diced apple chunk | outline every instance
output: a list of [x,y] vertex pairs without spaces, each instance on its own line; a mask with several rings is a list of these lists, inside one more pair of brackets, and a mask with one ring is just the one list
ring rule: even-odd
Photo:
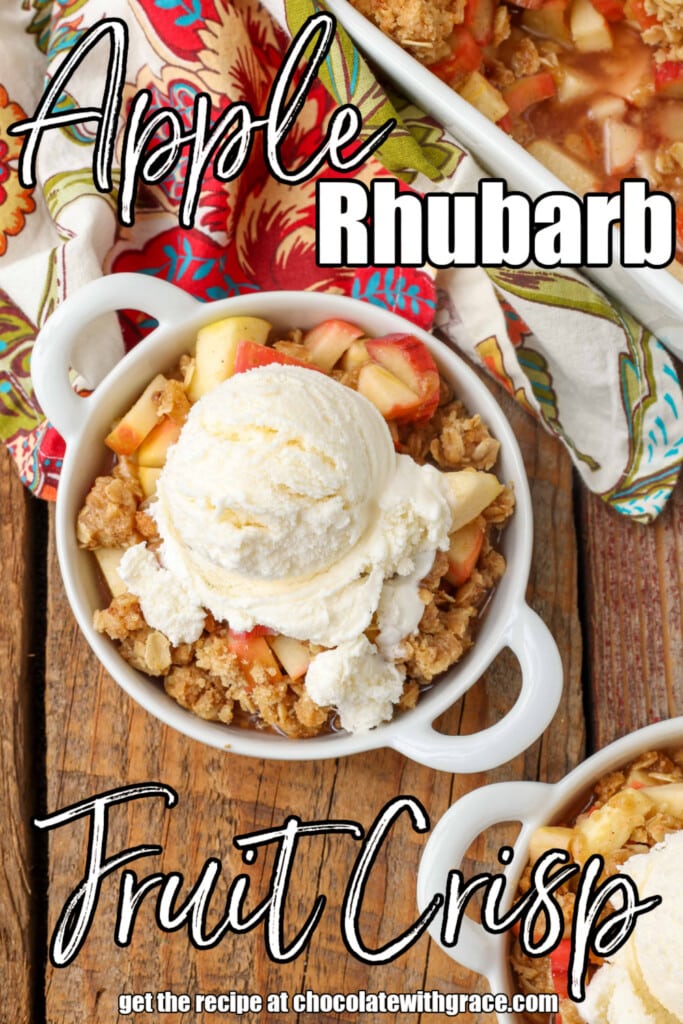
[[482,46],[486,46],[492,41],[494,29],[494,22],[497,5],[496,0],[466,0],[464,24],[470,31],[476,43]]
[[622,119],[627,110],[627,105],[625,100],[621,97],[608,94],[603,94],[595,97],[590,103],[588,110],[589,117],[596,122],[603,122],[609,119]]
[[526,9],[522,15],[522,26],[532,34],[547,38],[566,45],[571,43],[571,37],[565,17],[566,4],[560,0],[560,2],[547,2],[538,9]]
[[151,468],[161,468],[165,464],[168,448],[178,440],[183,426],[168,417],[164,417],[149,433],[139,447],[137,453],[137,461],[140,466]]
[[448,498],[453,518],[451,530],[455,532],[471,522],[487,508],[503,490],[503,486],[494,474],[468,468],[464,470],[443,473],[448,489]]
[[478,519],[465,525],[451,534],[448,555],[448,568],[445,575],[447,580],[455,586],[460,586],[468,580],[472,574],[481,550],[484,536],[484,530]]
[[514,117],[519,115],[533,105],[551,97],[556,94],[556,87],[554,77],[548,72],[540,72],[536,74],[523,77],[504,90],[503,97],[509,108],[510,115]]
[[667,139],[675,142],[683,139],[683,102],[674,100],[660,102],[655,108],[652,114],[652,124],[655,130]]
[[540,139],[531,142],[527,148],[529,153],[568,186],[581,195],[593,191],[597,191],[599,187],[599,180],[593,172],[571,156],[550,140]]
[[498,122],[508,114],[508,108],[499,89],[493,85],[478,71],[473,71],[458,88],[459,94],[491,121]]
[[643,787],[639,792],[650,799],[659,811],[683,819],[683,783],[668,783],[666,784]]
[[282,635],[277,635],[268,638],[268,642],[285,672],[291,679],[298,679],[305,675],[311,660],[311,653],[307,644],[299,640]]
[[633,167],[636,156],[643,140],[643,133],[638,127],[627,124],[622,121],[609,118],[603,123],[604,137],[605,169],[607,174],[620,174]]
[[280,350],[248,341],[239,341],[237,348],[234,363],[234,373],[239,374],[255,368],[276,364],[299,366],[317,372],[321,369],[312,363],[307,363],[297,358],[288,355]]
[[371,362],[361,367],[358,379],[357,390],[374,404],[386,419],[390,420],[409,415],[419,408],[421,401],[420,397],[392,373],[379,364]]
[[138,475],[145,498],[151,498],[156,494],[157,482],[161,473],[161,467],[138,466]]
[[570,67],[562,67],[558,75],[557,97],[559,102],[567,104],[591,95],[596,89],[596,80],[586,73]]
[[160,373],[150,383],[135,403],[106,437],[104,443],[119,455],[129,456],[133,454],[158,421],[157,401],[166,383],[166,378]]
[[357,340],[352,342],[348,349],[344,353],[341,359],[341,368],[345,371],[349,371],[357,368],[370,361],[370,357],[364,341]]
[[420,398],[420,406],[411,412],[410,419],[431,417],[438,404],[440,395],[440,382],[437,366],[427,346],[419,339],[412,335],[393,334],[379,338],[371,339],[366,342],[366,347],[371,359],[382,366],[404,383]]
[[303,341],[313,363],[328,374],[354,341],[364,336],[364,332],[355,325],[339,319],[330,319],[319,324],[304,335]]
[[568,850],[573,831],[571,828],[563,826],[541,826],[533,833],[529,845],[529,859],[532,864],[536,861],[546,852],[553,849]]
[[652,808],[652,804],[642,790],[629,789],[620,791],[606,803],[578,821],[574,829],[570,845],[570,852],[580,865],[585,862],[591,854],[596,853],[606,856],[623,846],[633,831],[643,820]]
[[279,665],[264,635],[254,635],[254,633],[239,633],[228,630],[228,645],[231,652],[237,656],[246,675],[250,682],[255,685],[282,680],[282,673]]
[[260,318],[236,316],[219,320],[200,329],[197,335],[194,370],[188,388],[188,398],[193,402],[225,380],[234,373],[235,356],[239,342],[245,340],[261,345],[266,343],[272,324]]
[[610,51],[613,47],[613,39],[611,30],[607,21],[589,0],[574,0],[570,13],[570,30],[576,49],[581,53]]
[[101,572],[113,597],[119,596],[127,592],[127,586],[118,574],[118,567],[125,551],[125,548],[110,548],[100,547],[94,549],[94,554]]

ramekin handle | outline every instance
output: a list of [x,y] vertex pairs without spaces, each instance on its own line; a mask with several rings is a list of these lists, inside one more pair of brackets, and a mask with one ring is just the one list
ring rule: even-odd
[[511,759],[530,746],[546,728],[558,707],[562,691],[563,669],[557,645],[545,623],[527,604],[523,604],[507,626],[501,646],[509,646],[519,661],[522,672],[522,686],[517,700],[506,716],[493,725],[475,734],[448,736],[438,732],[430,725],[425,728],[417,728],[407,735],[398,734],[393,744],[399,751],[417,762],[438,770],[466,773],[488,770]]
[[[150,275],[131,273],[115,273],[92,281],[66,299],[47,320],[34,345],[31,362],[31,370],[35,394],[47,418],[67,441],[77,433],[88,405],[74,391],[69,375],[72,367],[89,378],[93,373],[98,384],[124,355],[123,344],[107,338],[107,345],[98,344],[98,338],[84,339],[82,333],[86,326],[104,314],[123,309],[136,309],[148,313],[163,326],[188,316],[197,308],[197,300],[173,284]],[[82,368],[84,364],[91,368],[90,372]]]
[[[445,895],[449,872],[460,869],[468,849],[477,836],[492,826],[507,822],[521,822],[524,826],[516,842],[517,849],[526,849],[528,832],[535,826],[525,824],[545,806],[552,786],[545,783],[525,781],[496,783],[472,791],[454,803],[437,824],[425,847],[419,867],[417,883],[417,903],[422,912],[437,892]],[[498,967],[502,946],[509,939],[505,933],[493,934],[471,918],[463,915],[457,942],[449,947],[442,940],[443,911],[432,920],[429,930],[432,937],[452,958],[467,968],[488,978],[494,991],[502,990],[504,980]],[[514,859],[509,870],[514,869]]]

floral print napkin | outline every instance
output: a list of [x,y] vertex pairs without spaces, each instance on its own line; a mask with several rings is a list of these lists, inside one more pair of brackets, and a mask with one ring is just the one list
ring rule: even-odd
[[[219,183],[210,171],[204,176],[194,227],[179,227],[178,213],[187,167],[186,157],[160,183],[140,190],[134,225],[122,228],[116,216],[116,180],[111,194],[97,191],[92,178],[94,133],[86,122],[46,132],[39,148],[36,186],[29,190],[20,184],[17,164],[22,140],[7,133],[8,126],[33,113],[50,76],[86,31],[105,16],[125,21],[130,39],[123,98],[123,116],[136,92],[149,89],[151,111],[172,106],[189,128],[195,96],[208,93],[214,112],[239,101],[262,113],[291,37],[321,5],[303,0],[151,0],[110,0],[105,11],[96,0],[26,0],[0,10],[0,429],[27,487],[44,498],[55,497],[64,450],[63,442],[42,416],[30,388],[30,352],[38,330],[63,298],[99,274],[131,270],[167,278],[206,302],[260,289],[305,288],[343,293],[393,309],[426,329],[437,325],[446,337],[489,372],[567,446],[586,484],[622,513],[645,522],[656,517],[673,488],[681,461],[683,401],[671,359],[658,341],[577,273],[537,270],[455,270],[437,273],[405,268],[325,269],[315,261],[315,178],[298,186],[281,184],[269,174],[260,145],[254,146],[245,170],[231,183]],[[378,177],[399,177],[412,190],[469,188],[480,172],[469,156],[441,127],[397,96],[387,96],[344,32],[338,28],[331,51],[285,144],[285,157],[299,160],[320,144],[321,130],[337,103],[352,102],[361,110],[367,131],[395,112],[399,125],[380,150],[354,176],[366,182]],[[66,108],[102,103],[103,50],[84,61],[62,102]],[[143,312],[125,311],[120,317],[125,343],[131,347],[150,327]]]

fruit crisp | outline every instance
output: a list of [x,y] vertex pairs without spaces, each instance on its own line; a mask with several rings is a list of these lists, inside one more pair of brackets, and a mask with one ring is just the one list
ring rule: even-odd
[[[540,827],[532,837],[530,845],[530,860],[519,885],[522,893],[529,889],[532,866],[544,852],[551,849],[568,850],[572,862],[581,865],[592,855],[598,854],[605,860],[601,880],[645,861],[644,855],[661,852],[674,835],[683,834],[683,748],[667,752],[647,751],[621,769],[609,773],[597,782],[580,812],[566,824]],[[593,1024],[602,1024],[605,1002],[609,1005],[608,989],[603,974],[597,982],[602,1013],[591,1009],[586,1017],[584,1004],[576,1004],[568,997],[568,966],[576,877],[554,894],[562,909],[565,922],[565,938],[548,957],[532,958],[522,953],[517,938],[513,943],[512,964],[517,990],[526,993],[556,992],[560,997],[560,1011],[556,1024],[581,1024],[587,1019]],[[643,980],[631,976],[633,964],[624,975],[619,974],[619,985],[633,1015],[629,1019],[650,1020],[679,1019],[661,1015],[648,1016],[637,1002]],[[591,993],[591,983],[606,962],[591,952],[587,980],[587,1006],[596,1002]],[[528,1014],[523,1019],[539,1024],[545,1024],[545,1018]],[[634,874],[640,897],[644,896],[639,873]],[[611,958],[619,965],[620,950]],[[656,926],[666,931],[666,921]],[[642,926],[637,922],[635,935]]]
[[647,180],[651,189],[671,193],[677,208],[677,257],[669,269],[683,279],[683,6],[679,0],[471,0],[450,5],[417,0],[412,3],[351,0],[354,6],[488,118],[512,136],[555,175],[579,194],[619,192],[621,181],[635,177]]
[[[495,545],[515,503],[511,488],[500,484],[493,473],[500,447],[478,415],[470,413],[451,391],[424,344],[409,334],[371,340],[345,321],[327,321],[308,332],[275,337],[267,322],[238,316],[201,329],[195,352],[185,354],[170,375],[158,375],[106,438],[117,457],[110,474],[97,478],[77,518],[78,544],[93,551],[110,595],[108,605],[94,614],[94,627],[117,643],[121,654],[132,667],[160,680],[169,696],[201,718],[255,728],[269,728],[291,737],[307,737],[343,727],[371,728],[399,709],[413,708],[421,691],[457,662],[474,643],[478,620],[492,590],[505,571],[505,560]],[[372,428],[385,437],[392,461],[430,481],[442,521],[446,509],[445,539],[406,550],[384,575],[384,585],[413,585],[417,613],[409,630],[400,615],[394,629],[404,630],[388,642],[388,625],[406,597],[399,589],[370,606],[362,649],[373,651],[369,678],[387,670],[392,696],[367,694],[367,702],[378,704],[369,720],[363,708],[364,692],[354,698],[362,707],[323,702],[306,684],[310,666],[345,643],[327,640],[327,622],[316,632],[313,610],[306,610],[306,635],[274,628],[262,602],[263,620],[218,614],[215,606],[204,602],[197,629],[182,594],[172,609],[170,595],[184,571],[171,575],[161,507],[168,496],[161,488],[176,469],[200,409],[209,417],[208,400],[241,374],[252,384],[333,390],[335,396],[361,404],[350,419],[371,412]],[[308,434],[288,438],[273,472],[286,477],[271,493],[266,478],[260,478],[262,447],[279,431],[251,421],[250,397],[240,426],[221,425],[225,438],[219,440],[214,422],[207,457],[215,460],[221,444],[256,444],[256,511],[222,497],[198,497],[200,484],[184,487],[183,496],[192,516],[203,501],[217,503],[203,532],[226,531],[241,544],[255,533],[259,545],[245,550],[248,568],[262,559],[266,579],[270,561],[286,562],[301,548],[312,561],[325,560],[335,543],[335,524],[341,514],[341,563],[347,558],[343,534],[348,528],[356,454],[329,439],[312,442]],[[330,504],[337,510],[318,537],[300,536],[312,514],[302,481],[285,476],[283,461],[289,457],[309,476],[309,461],[315,465],[311,487],[329,487],[321,506],[325,515]],[[236,474],[220,461],[199,477],[224,477],[224,486],[248,490],[248,468]],[[280,574],[295,606],[301,581],[295,561]],[[156,576],[151,607],[131,582],[136,572],[147,581]],[[327,477],[335,458],[341,458],[342,506]],[[272,552],[266,547],[266,526],[284,531]],[[293,419],[309,415],[291,394],[286,395]],[[160,628],[156,605],[169,604],[168,627]],[[400,536],[407,528],[404,510],[392,527]],[[370,527],[360,520],[359,536],[364,544]],[[362,430],[348,448],[365,444]],[[234,566],[221,572],[230,585]],[[371,463],[376,454],[370,442],[366,456]],[[413,583],[405,563],[414,559]],[[179,473],[184,486],[191,471]],[[353,590],[353,605],[364,604]],[[342,591],[335,583],[334,604]],[[333,434],[341,421],[331,418]],[[418,534],[428,528],[418,519]]]

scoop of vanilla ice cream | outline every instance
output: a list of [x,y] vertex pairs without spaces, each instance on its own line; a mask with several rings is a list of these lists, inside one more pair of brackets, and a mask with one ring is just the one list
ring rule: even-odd
[[412,574],[421,555],[430,561],[438,549],[446,549],[452,519],[442,475],[434,467],[417,465],[410,457],[396,454],[386,422],[373,404],[353,390],[314,370],[277,364],[233,376],[201,398],[191,410],[177,443],[170,449],[157,485],[157,499],[151,509],[163,542],[160,552],[161,564],[190,588],[197,603],[239,631],[261,624],[292,637],[331,647],[357,637],[371,624],[386,579]]
[[576,1005],[583,1019],[591,1024],[680,1024],[683,1020],[683,973],[680,968],[680,951],[683,946],[683,904],[678,877],[683,856],[683,831],[667,835],[664,842],[655,846],[646,853],[633,856],[621,867],[635,882],[641,899],[661,895],[662,903],[639,918],[629,939],[612,957],[599,968],[587,987],[585,1002]]
[[218,569],[244,577],[272,582],[308,576],[338,560],[363,535],[376,511],[376,496],[383,489],[390,466],[386,449],[391,443],[380,417],[370,405],[349,399],[350,391],[332,383],[321,374],[290,367],[274,366],[236,375],[206,395],[192,410],[179,441],[170,452],[158,486],[157,518],[170,542],[177,539],[191,555],[192,563],[202,571]]

